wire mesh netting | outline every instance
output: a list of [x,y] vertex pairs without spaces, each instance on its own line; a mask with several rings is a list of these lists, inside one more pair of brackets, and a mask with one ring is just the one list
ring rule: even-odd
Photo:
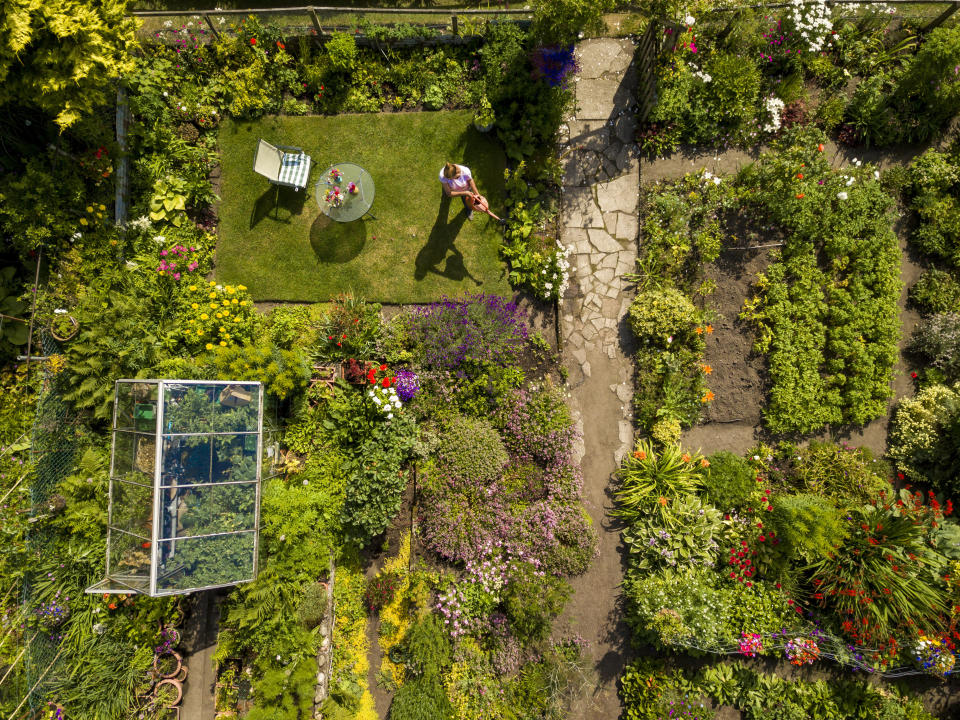
[[[32,518],[46,512],[59,483],[73,471],[78,443],[79,418],[74,415],[63,400],[58,376],[45,368],[42,391],[38,399],[32,434],[31,453],[34,465],[34,474],[30,482],[31,512]],[[25,638],[27,645],[24,657],[25,687],[29,707],[34,710],[41,705],[48,685],[57,675],[59,643],[52,634],[40,632],[28,632]],[[40,523],[29,523],[26,538],[26,549],[30,557],[42,557],[53,551],[53,539]],[[38,605],[33,589],[32,577],[28,571],[25,577],[22,600],[24,617],[32,614]],[[58,343],[46,332],[39,332],[44,356],[50,356],[61,352]]]

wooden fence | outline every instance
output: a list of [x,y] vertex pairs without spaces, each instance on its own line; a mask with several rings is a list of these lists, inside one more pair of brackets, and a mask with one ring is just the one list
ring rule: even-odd
[[[219,39],[222,33],[231,32],[226,20],[233,18],[238,19],[252,15],[267,21],[280,21],[288,30],[325,37],[333,31],[352,27],[356,18],[376,17],[379,24],[402,22],[438,29],[447,30],[454,36],[461,35],[461,25],[493,18],[528,19],[532,17],[532,10],[524,8],[510,8],[508,0],[504,0],[504,6],[485,9],[475,8],[443,8],[433,9],[312,6],[213,10],[188,10],[134,11],[132,15],[145,21],[172,22],[175,18],[205,23],[213,37]],[[149,23],[147,29],[162,31],[155,23]]]

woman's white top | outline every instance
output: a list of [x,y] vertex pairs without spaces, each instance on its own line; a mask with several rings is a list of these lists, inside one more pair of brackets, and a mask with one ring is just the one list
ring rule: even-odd
[[444,176],[444,168],[441,169],[439,178],[442,183],[449,187],[451,191],[460,191],[468,189],[472,178],[471,170],[467,167],[462,165],[457,165],[460,171],[460,175],[455,178],[448,178]]

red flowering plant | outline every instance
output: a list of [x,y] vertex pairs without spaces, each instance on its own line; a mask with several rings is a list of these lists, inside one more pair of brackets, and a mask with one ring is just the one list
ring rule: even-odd
[[928,536],[941,512],[923,504],[921,496],[919,505],[883,496],[874,504],[852,509],[846,519],[850,526],[850,534],[832,553],[807,567],[812,583],[811,601],[838,616],[843,634],[857,645],[876,648],[874,660],[880,668],[885,668],[898,653],[905,637],[912,642],[921,632],[933,632],[949,625],[949,606],[946,582],[937,574],[945,559],[928,544]]
[[[766,475],[757,469],[756,487],[750,495],[745,506],[738,511],[732,511],[724,515],[724,522],[727,526],[726,575],[729,579],[750,586],[763,575],[768,579],[778,579],[783,575],[789,561],[789,555],[771,522],[772,499],[775,492]],[[755,462],[755,468],[760,464]]]
[[79,159],[78,164],[92,181],[95,186],[100,186],[110,177],[113,172],[113,165],[109,150],[105,146],[101,146],[85,154]]
[[[377,351],[382,335],[382,327],[379,315],[380,305],[367,303],[348,294],[341,294],[332,301],[329,309],[320,320],[320,341],[314,352],[319,360],[345,360],[353,358],[362,360],[379,355]],[[369,368],[364,367],[364,373]]]

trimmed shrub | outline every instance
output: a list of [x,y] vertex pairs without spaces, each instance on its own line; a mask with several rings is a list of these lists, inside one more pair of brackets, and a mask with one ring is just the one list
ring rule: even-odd
[[467,479],[481,485],[490,485],[501,477],[509,457],[497,431],[487,420],[457,415],[448,421],[443,429],[437,454],[442,468],[456,478]]
[[629,312],[629,319],[632,330],[643,342],[660,346],[667,347],[691,332],[698,321],[700,314],[689,297],[675,288],[648,289],[639,293],[632,303]]
[[745,459],[729,451],[720,451],[708,456],[709,466],[703,481],[703,492],[708,501],[719,509],[725,511],[737,508],[745,504],[750,494],[756,487],[756,472]]

